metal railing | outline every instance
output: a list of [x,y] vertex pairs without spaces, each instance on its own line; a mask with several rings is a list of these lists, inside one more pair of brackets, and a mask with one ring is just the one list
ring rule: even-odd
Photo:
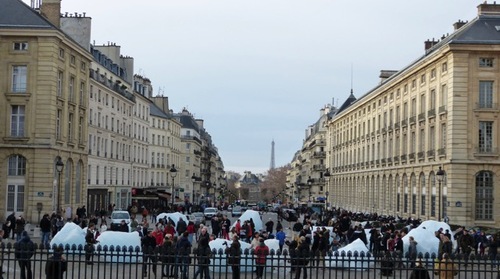
[[[159,246],[144,253],[140,247],[86,246],[65,246],[62,253],[64,260],[67,264],[67,270],[61,278],[91,278],[95,279],[116,278],[157,278],[172,276],[176,278],[183,278],[182,273],[185,272],[186,278],[193,278],[198,269],[206,269],[212,279],[225,278],[232,278],[232,267],[230,258],[223,249],[212,250],[210,255],[199,253],[196,248],[185,254],[174,249],[168,251]],[[258,267],[264,267],[262,278],[295,278],[300,269],[302,278],[306,278],[302,273],[307,272],[307,278],[387,278],[410,278],[415,262],[421,262],[426,269],[431,278],[438,278],[439,268],[438,260],[434,254],[419,254],[416,258],[400,257],[396,254],[374,255],[368,252],[341,252],[337,251],[301,253],[294,249],[291,254],[285,247],[284,251],[271,249],[269,254],[265,258],[265,264],[256,264],[257,255],[250,249],[243,250],[239,262],[240,278],[257,278],[255,271]],[[53,254],[51,247],[36,247],[31,258],[27,259],[20,259],[19,254],[23,255],[24,251],[18,252],[16,259],[16,249],[10,244],[1,246],[4,273],[3,278],[8,279],[21,278],[21,265],[27,267],[25,272],[34,274],[31,278],[45,278],[45,267]],[[494,259],[484,256],[453,254],[451,260],[456,269],[455,278],[498,278],[498,264],[499,258]],[[86,261],[86,253],[89,257],[91,264]]]

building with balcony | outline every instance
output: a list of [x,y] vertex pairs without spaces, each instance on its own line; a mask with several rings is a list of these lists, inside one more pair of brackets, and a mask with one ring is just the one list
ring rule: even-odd
[[423,55],[400,71],[382,71],[380,84],[359,98],[351,101],[328,120],[327,149],[327,162],[331,175],[329,180],[330,198],[332,205],[355,211],[367,211],[416,218],[440,220],[445,218],[455,225],[500,227],[500,207],[496,201],[500,198],[497,183],[500,166],[498,147],[500,143],[498,114],[500,58],[500,5],[483,3],[478,6],[478,16],[469,22],[460,21],[454,24],[454,32],[440,39],[425,42]]

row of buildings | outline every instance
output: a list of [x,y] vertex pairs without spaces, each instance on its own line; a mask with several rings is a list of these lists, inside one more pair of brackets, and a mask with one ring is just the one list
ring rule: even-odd
[[477,17],[467,22],[461,21],[455,22],[453,33],[436,40],[429,40],[425,42],[422,56],[400,71],[381,71],[381,83],[358,98],[352,93],[340,108],[328,105],[323,108],[317,122],[307,128],[303,146],[295,155],[291,163],[292,168],[287,177],[289,195],[299,202],[326,201],[329,205],[359,212],[373,212],[396,216],[449,221],[450,223],[471,226],[500,227],[500,202],[500,190],[496,187],[500,171],[500,123],[498,119],[500,112],[500,5],[484,3],[479,5]]
[[217,188],[225,187],[224,166],[209,133],[205,130],[202,119],[198,119],[185,109],[178,113],[169,108],[168,97],[154,95],[152,82],[146,77],[134,74],[134,58],[120,54],[120,46],[110,43],[106,45],[94,45],[90,42],[91,18],[83,14],[61,14],[61,0],[44,0],[41,5],[28,6],[20,0],[0,0],[0,129],[0,201],[0,216],[6,216],[12,212],[36,223],[40,213],[62,210],[68,213],[85,204],[90,212],[105,209],[112,203],[117,208],[126,208],[134,201],[164,204],[168,202],[210,202]]

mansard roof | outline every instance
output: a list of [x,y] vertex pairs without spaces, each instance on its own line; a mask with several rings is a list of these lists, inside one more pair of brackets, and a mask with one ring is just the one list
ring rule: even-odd
[[19,0],[0,0],[0,28],[14,28],[45,29],[58,29],[52,25],[49,21],[42,16],[25,3]]

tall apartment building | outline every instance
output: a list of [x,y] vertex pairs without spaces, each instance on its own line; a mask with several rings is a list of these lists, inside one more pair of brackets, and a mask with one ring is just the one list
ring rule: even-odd
[[500,199],[500,193],[496,186],[500,169],[499,152],[500,141],[498,116],[500,112],[498,104],[500,88],[500,5],[484,3],[478,6],[478,16],[469,22],[456,22],[454,33],[442,37],[440,41],[426,41],[424,55],[400,71],[394,72],[383,72],[380,85],[356,100],[341,108],[328,122],[327,159],[331,174],[329,181],[332,205],[356,211],[369,211],[400,216],[427,219],[449,219],[450,223],[471,226],[500,227],[500,204],[494,201]]
[[287,177],[288,195],[292,201],[297,203],[318,202],[327,202],[329,193],[326,182],[328,174],[327,169],[326,151],[327,145],[327,132],[326,123],[331,115],[336,112],[336,108],[331,105],[327,105],[320,110],[320,115],[317,121],[306,129],[305,136],[302,147],[295,155],[291,163],[291,168],[287,173]]
[[107,210],[109,204],[115,204],[117,208],[126,208],[130,203],[132,181],[132,142],[133,112],[136,104],[135,97],[132,92],[133,70],[133,59],[129,57],[123,57],[120,53],[120,47],[114,44],[99,46],[91,46],[90,50],[94,58],[90,68],[89,109],[88,128],[89,126],[88,151],[88,170],[87,175],[88,197],[88,209],[91,213],[95,210]]
[[181,165],[184,172],[180,176],[182,186],[184,190],[184,198],[194,203],[199,204],[201,196],[203,193],[201,187],[201,178],[200,174],[201,168],[201,155],[202,143],[200,133],[200,128],[197,121],[191,113],[185,108],[179,113],[174,114],[174,116],[181,124],[181,150],[184,155],[184,160],[182,160]]
[[0,201],[0,215],[5,216],[13,212],[37,223],[40,212],[50,212],[76,204],[84,204],[86,200],[86,191],[87,146],[88,130],[86,124],[89,111],[88,104],[88,89],[90,82],[88,71],[92,58],[90,53],[60,29],[60,0],[45,0],[39,13],[18,0],[0,0],[0,8],[0,150]]

